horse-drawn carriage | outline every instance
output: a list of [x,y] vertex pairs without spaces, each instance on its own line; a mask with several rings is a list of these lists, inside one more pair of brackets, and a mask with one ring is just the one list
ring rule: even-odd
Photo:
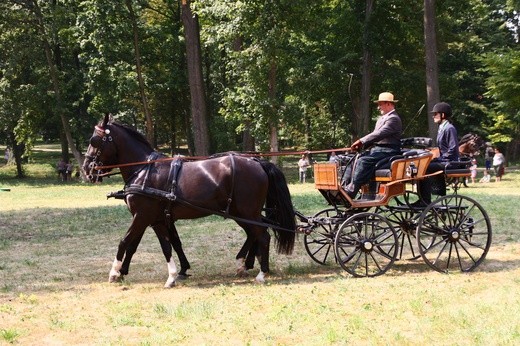
[[[470,172],[465,163],[455,162],[447,165],[445,170],[430,175],[443,174],[452,187],[453,193],[439,198],[428,205],[417,203],[420,198],[413,188],[419,180],[427,178],[426,170],[433,156],[432,151],[412,149],[404,150],[403,154],[386,160],[378,164],[373,181],[362,188],[360,197],[352,200],[341,186],[341,176],[344,164],[320,163],[314,166],[315,186],[330,206],[311,217],[298,214],[302,223],[299,228],[304,234],[305,248],[312,259],[321,265],[336,261],[344,270],[357,277],[382,275],[399,259],[416,259],[420,257],[431,267],[439,272],[458,271],[468,272],[474,270],[485,258],[491,243],[491,225],[488,215],[481,205],[471,198],[458,194],[459,182],[469,176]],[[424,138],[403,140],[403,144],[430,144]]]
[[[330,206],[313,216],[306,216],[294,210],[284,175],[274,164],[241,153],[226,153],[203,160],[170,158],[153,150],[142,134],[124,125],[111,122],[108,115],[95,129],[86,154],[83,169],[92,182],[97,182],[114,168],[118,167],[125,183],[124,189],[110,195],[124,200],[133,216],[131,225],[121,241],[109,275],[109,281],[116,281],[128,274],[130,262],[147,227],[152,227],[158,238],[166,260],[169,276],[164,287],[173,287],[179,275],[184,276],[190,265],[184,253],[175,225],[175,220],[196,218],[215,214],[234,220],[246,233],[246,240],[236,257],[237,273],[252,269],[256,257],[261,265],[256,280],[262,283],[269,268],[270,227],[274,232],[278,252],[288,254],[292,252],[297,233],[303,233],[305,248],[312,259],[321,264],[336,262],[353,276],[375,276],[385,273],[397,259],[422,257],[429,266],[441,272],[453,270],[472,271],[484,260],[491,243],[491,223],[485,211],[475,200],[456,193],[441,197],[425,207],[415,207],[413,203],[417,196],[410,187],[417,181],[426,177],[425,171],[434,154],[424,150],[411,150],[380,165],[371,187],[364,187],[362,197],[353,200],[342,189],[340,180],[342,166],[334,164],[315,164],[315,185]],[[459,177],[467,172],[453,171],[437,172],[448,177]],[[172,257],[172,248],[177,253],[181,267],[179,271]],[[375,186],[374,195],[367,195]],[[295,216],[301,220],[298,226],[295,221]]]

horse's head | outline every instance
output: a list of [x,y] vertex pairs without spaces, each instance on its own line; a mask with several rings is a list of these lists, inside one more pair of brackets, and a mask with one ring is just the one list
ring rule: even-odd
[[102,174],[107,173],[112,169],[103,169],[102,166],[116,164],[117,150],[114,140],[112,127],[109,122],[110,115],[107,113],[103,121],[96,125],[86,153],[82,168],[87,178],[92,182],[98,182],[102,181]]
[[459,152],[463,155],[473,156],[477,156],[480,154],[480,150],[485,146],[485,141],[476,134],[470,133],[464,135],[459,142]]

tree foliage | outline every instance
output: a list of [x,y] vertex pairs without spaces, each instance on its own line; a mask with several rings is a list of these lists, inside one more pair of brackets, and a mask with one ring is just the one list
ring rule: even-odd
[[[269,150],[277,140],[281,148],[323,149],[346,146],[372,126],[377,114],[372,102],[379,92],[392,91],[399,100],[398,111],[403,119],[406,137],[428,135],[425,77],[425,55],[422,3],[403,0],[327,1],[250,0],[190,1],[191,10],[199,19],[203,82],[207,111],[211,152],[231,150]],[[82,151],[94,125],[105,111],[145,132],[147,127],[143,95],[147,98],[155,144],[167,147],[173,153],[193,149],[192,112],[187,69],[186,44],[181,17],[181,0],[128,0],[128,6],[116,1],[88,0],[7,0],[0,4],[0,142],[10,146],[21,145],[28,149],[36,139],[63,141],[65,128],[61,120],[66,119],[75,145]],[[510,142],[508,155],[518,158],[519,116],[519,0],[435,0],[440,98],[452,104],[460,134],[472,131],[498,143]],[[50,44],[53,65],[57,68],[61,100],[58,104],[44,48],[45,41]],[[34,16],[30,15],[36,4],[42,10],[44,30],[39,30]],[[133,41],[138,31],[139,64]]]

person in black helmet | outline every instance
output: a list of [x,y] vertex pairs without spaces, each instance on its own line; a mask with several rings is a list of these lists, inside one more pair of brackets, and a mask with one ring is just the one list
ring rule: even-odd
[[[439,125],[437,137],[437,143],[439,150],[439,157],[432,160],[427,169],[426,173],[429,174],[442,170],[444,171],[447,164],[452,161],[459,161],[459,145],[457,131],[452,122],[452,110],[450,104],[443,102],[435,104],[431,112],[435,123]],[[421,199],[414,204],[424,206],[431,203],[432,186],[435,186],[438,194],[442,196],[446,194],[446,186],[443,173],[439,175],[420,180],[418,183],[418,194]]]

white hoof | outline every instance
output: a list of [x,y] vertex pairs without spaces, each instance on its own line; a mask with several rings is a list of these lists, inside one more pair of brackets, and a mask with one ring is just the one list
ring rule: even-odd
[[265,272],[264,274],[261,270],[257,276],[256,275],[255,281],[260,284],[264,284],[265,282]]
[[164,286],[164,288],[173,288],[176,284],[176,280],[178,276],[178,272],[175,263],[171,257],[170,260],[167,265],[168,267],[169,276]]
[[176,281],[174,280],[168,279],[165,284],[164,287],[165,288],[172,288],[176,286]]
[[112,272],[109,276],[109,278],[108,282],[111,283],[117,283],[122,281],[122,278],[120,273],[116,274],[112,274]]
[[236,272],[236,276],[240,277],[244,277],[249,275],[249,274],[245,267],[241,267],[243,268],[238,268]]
[[122,281],[122,278],[120,270],[122,266],[122,261],[117,261],[119,260],[115,259],[112,265],[112,267],[109,274],[109,283],[114,283]]

